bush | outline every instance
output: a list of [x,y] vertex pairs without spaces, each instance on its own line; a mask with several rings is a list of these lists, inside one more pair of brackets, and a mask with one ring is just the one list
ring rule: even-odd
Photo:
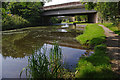
[[1,28],[4,30],[8,29],[12,29],[24,27],[28,25],[30,23],[28,21],[20,16],[16,15],[11,16],[7,15],[4,19],[3,17],[2,24],[3,27]]

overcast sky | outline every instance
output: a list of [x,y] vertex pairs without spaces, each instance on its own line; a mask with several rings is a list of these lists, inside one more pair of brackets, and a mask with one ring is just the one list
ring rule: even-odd
[[71,2],[81,1],[79,0],[52,0],[51,2],[47,3],[46,2],[44,6],[46,6],[58,4]]

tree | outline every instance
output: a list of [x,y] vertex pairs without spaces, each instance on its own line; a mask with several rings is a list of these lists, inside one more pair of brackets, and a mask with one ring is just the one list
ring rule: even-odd
[[36,26],[34,25],[38,25],[42,24],[39,22],[43,22],[41,21],[42,19],[41,18],[41,14],[43,11],[42,6],[43,8],[43,6],[46,1],[52,1],[50,0],[43,0],[43,2],[3,2],[2,5],[3,9],[4,7],[3,12],[4,10],[3,14],[4,16],[7,12],[8,13],[15,15],[21,16],[23,18],[27,20],[32,24],[29,25],[33,26],[32,25]]
[[120,18],[119,19],[120,15],[120,2],[99,2],[95,3],[91,2],[87,2],[87,4],[85,6],[86,9],[91,10],[89,9],[93,9],[97,11],[98,11],[101,21],[104,21],[102,20],[106,21],[110,20],[112,22],[116,24],[118,23]]
[[23,18],[27,18],[34,15],[38,15],[41,11],[42,7],[44,4],[41,2],[10,2],[8,8],[11,12],[12,14],[16,14],[23,17]]

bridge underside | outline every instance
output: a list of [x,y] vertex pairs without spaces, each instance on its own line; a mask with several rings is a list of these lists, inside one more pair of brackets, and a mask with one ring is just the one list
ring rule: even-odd
[[41,15],[49,17],[54,16],[69,16],[82,15],[88,15],[88,22],[97,23],[98,22],[97,19],[97,12],[94,10],[85,10],[85,8],[81,8],[83,9],[74,9],[60,10],[50,10],[46,11]]

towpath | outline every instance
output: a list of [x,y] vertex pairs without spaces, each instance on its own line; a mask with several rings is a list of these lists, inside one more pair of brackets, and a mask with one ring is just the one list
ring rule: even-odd
[[107,52],[111,60],[110,63],[111,61],[112,70],[116,73],[120,75],[120,36],[119,35],[114,33],[114,32],[110,30],[106,27],[104,25],[100,25],[99,23],[99,27],[100,26],[104,29],[106,37],[107,37],[106,40],[107,48]]

